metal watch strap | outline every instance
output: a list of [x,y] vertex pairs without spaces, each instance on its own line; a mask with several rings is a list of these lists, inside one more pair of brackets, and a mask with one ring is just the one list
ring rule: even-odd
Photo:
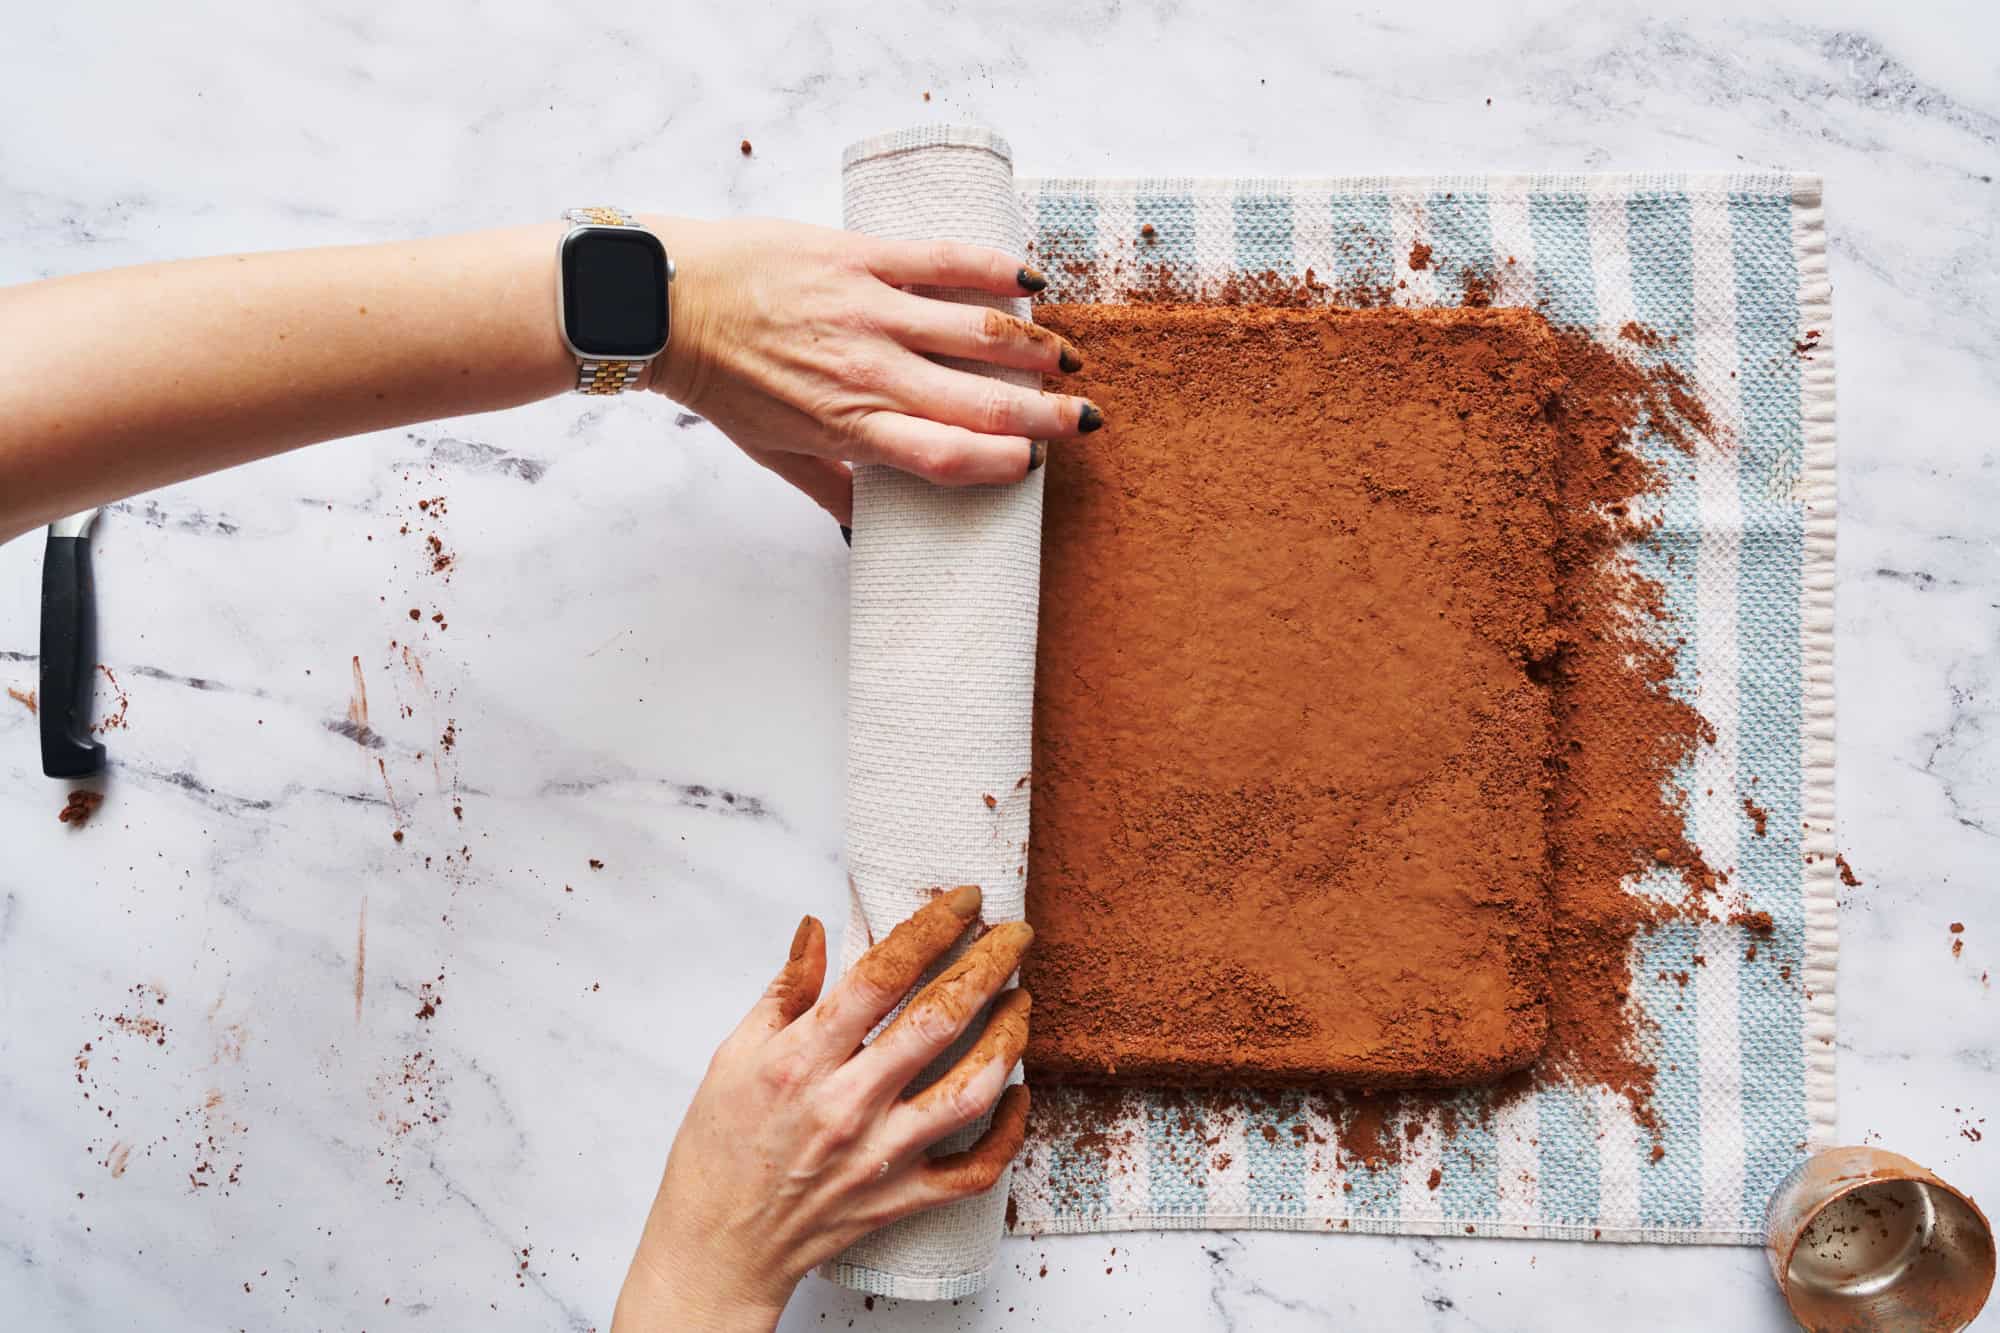
[[[649,365],[650,361],[579,359],[576,390],[589,395],[611,395],[620,393],[633,386]],[[562,216],[572,227],[591,226],[640,228],[641,224],[623,210],[611,207],[585,207],[566,210]]]

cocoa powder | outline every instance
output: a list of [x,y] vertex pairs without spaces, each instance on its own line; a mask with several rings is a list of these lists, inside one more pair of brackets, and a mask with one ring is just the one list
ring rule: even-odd
[[[1608,1087],[1626,1098],[1643,1124],[1651,1124],[1652,1065],[1646,1053],[1645,1019],[1629,998],[1629,960],[1635,939],[1668,920],[1722,918],[1717,877],[1688,842],[1672,775],[1710,734],[1699,714],[1670,691],[1676,660],[1662,590],[1617,557],[1653,525],[1633,513],[1645,496],[1664,488],[1662,469],[1635,446],[1641,429],[1685,453],[1715,428],[1685,380],[1669,366],[1644,364],[1576,329],[1554,329],[1552,339],[1563,385],[1551,412],[1556,438],[1556,593],[1550,608],[1558,646],[1538,667],[1551,689],[1555,759],[1547,822],[1551,947],[1547,956],[1547,1029],[1543,1054],[1532,1068],[1466,1094],[1414,1091],[1378,1097],[1315,1089],[1308,1101],[1336,1127],[1342,1154],[1377,1165],[1397,1161],[1403,1141],[1393,1128],[1454,1109],[1482,1117],[1509,1099],[1549,1085]],[[1066,265],[1066,291],[1128,302],[1262,304],[1295,309],[1384,305],[1394,294],[1385,281],[1335,291],[1312,276],[1239,275],[1195,291],[1162,268]],[[1115,1123],[1131,1103],[1121,1090],[1047,1086],[1046,1072],[1037,1075],[1037,1138],[1090,1156],[1089,1133]],[[1185,1093],[1149,1092],[1149,1102],[1186,1097],[1189,1116],[1210,1124],[1223,1113],[1256,1115],[1270,1094],[1233,1088]],[[1667,900],[1629,892],[1627,879],[1649,869],[1677,877],[1683,894]],[[1733,912],[1726,918],[1745,927],[1747,959],[1773,927],[1767,912]],[[1130,1001],[1153,1002],[1176,989],[1170,969]],[[1045,995],[1038,1006],[1036,1044],[1058,1023]],[[1632,325],[1622,340],[1643,350],[1659,346],[1657,335]],[[1031,912],[1057,888],[1038,878],[1031,883]],[[1467,294],[1493,291],[1492,279],[1469,274]],[[1037,805],[1036,841],[1042,840],[1046,792]],[[1093,359],[1097,351],[1080,331],[1075,338]],[[1061,319],[1045,304],[1037,318]]]
[[1551,696],[1538,672],[1556,650],[1553,400],[1561,380],[1547,323],[1522,311],[1280,310],[1148,305],[1045,309],[1042,322],[1090,350],[1079,384],[1117,426],[1105,445],[1055,450],[1046,502],[1028,912],[1042,938],[1023,975],[1039,1004],[1029,1063],[1044,1073],[1142,1083],[1256,1082],[1401,1086],[1482,1081],[1530,1062],[1543,1046]]

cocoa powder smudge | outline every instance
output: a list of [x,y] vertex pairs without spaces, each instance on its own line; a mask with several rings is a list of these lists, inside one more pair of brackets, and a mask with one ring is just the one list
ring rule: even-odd
[[88,789],[78,789],[70,792],[65,803],[58,815],[59,822],[80,827],[87,823],[102,804],[105,798],[102,793]]

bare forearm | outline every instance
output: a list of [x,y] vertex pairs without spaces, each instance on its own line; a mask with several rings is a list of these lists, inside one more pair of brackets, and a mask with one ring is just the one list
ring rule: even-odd
[[79,508],[310,443],[423,420],[508,407],[560,392],[574,382],[574,362],[562,342],[555,310],[555,253],[560,227],[550,224],[399,243],[226,257],[114,270],[0,289],[0,530],[0,540]]

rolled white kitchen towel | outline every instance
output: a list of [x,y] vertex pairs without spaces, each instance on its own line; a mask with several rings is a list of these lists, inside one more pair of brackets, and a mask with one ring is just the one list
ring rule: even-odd
[[[840,957],[843,970],[940,887],[977,883],[984,892],[983,918],[989,925],[1024,916],[1043,476],[1039,470],[1011,487],[943,488],[883,466],[865,466],[856,474],[851,572],[847,858],[852,907]],[[849,229],[899,239],[950,239],[1023,253],[1026,237],[1007,143],[987,130],[934,125],[871,138],[849,147],[843,157],[844,221]],[[969,1295],[983,1285],[1001,1239],[1008,1180],[981,1196],[904,1220],[863,1238],[821,1271],[849,1288],[896,1298],[939,1300]],[[1028,302],[958,291],[926,293],[1029,315]],[[1036,374],[967,364],[966,368],[1034,386]],[[937,1146],[938,1153],[965,1147],[985,1128],[983,1122]]]

